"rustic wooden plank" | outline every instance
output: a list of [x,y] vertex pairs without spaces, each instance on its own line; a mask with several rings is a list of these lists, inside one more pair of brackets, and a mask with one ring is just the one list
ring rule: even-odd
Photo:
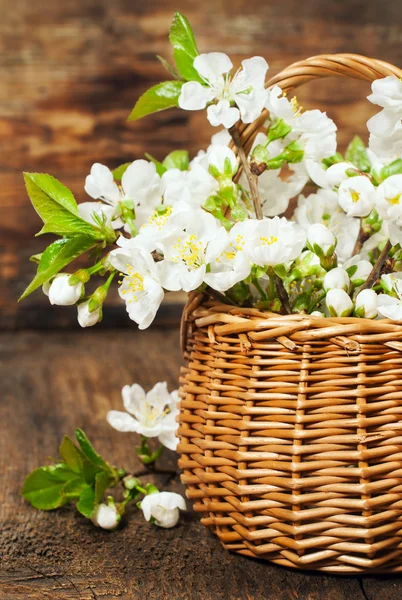
[[[21,171],[49,171],[71,187],[79,200],[84,200],[83,183],[92,163],[99,160],[113,168],[124,161],[142,157],[146,150],[160,158],[173,149],[181,146],[188,147],[192,154],[206,145],[213,130],[202,113],[190,113],[174,110],[156,115],[135,123],[128,123],[126,119],[135,100],[147,88],[166,76],[155,57],[156,53],[171,57],[167,34],[174,9],[182,10],[193,23],[201,51],[220,50],[229,53],[237,65],[245,57],[255,54],[266,56],[274,73],[293,61],[318,53],[354,51],[402,64],[401,4],[390,0],[378,4],[349,0],[328,3],[321,0],[307,0],[301,9],[298,0],[284,0],[280,3],[255,0],[206,0],[202,3],[160,0],[145,3],[122,0],[70,0],[66,4],[45,0],[39,3],[0,0],[0,146],[2,150],[0,198],[2,217],[0,224],[0,275],[2,279],[1,328],[12,328],[25,321],[45,326],[50,317],[55,325],[70,327],[75,321],[74,311],[65,311],[60,318],[51,318],[42,298],[16,307],[15,300],[30,280],[34,269],[25,262],[28,255],[41,249],[46,240],[32,240],[40,222],[29,205],[22,182]],[[364,98],[369,87],[362,83],[329,81],[308,85],[299,95],[302,105],[324,107],[339,124],[341,146],[345,145],[353,132],[364,133],[364,123],[372,112]]]
[[[171,390],[176,385],[180,360],[177,330],[164,331],[154,330],[134,334],[115,330],[78,333],[55,332],[0,334],[0,420],[3,429],[0,438],[0,471],[2,478],[0,489],[0,597],[4,600],[128,599],[175,600],[263,600],[270,598],[277,600],[378,600],[399,600],[402,589],[401,581],[394,577],[364,580],[365,595],[358,578],[326,576],[314,573],[301,573],[225,552],[216,537],[199,524],[199,516],[189,511],[174,530],[164,530],[152,527],[132,508],[122,530],[110,533],[95,528],[70,507],[47,513],[35,511],[18,494],[27,472],[53,457],[64,432],[72,436],[75,426],[82,426],[106,458],[133,471],[139,467],[134,451],[134,437],[115,432],[104,420],[109,408],[121,408],[120,387],[135,380],[147,388],[159,380],[167,380]],[[169,475],[160,475],[153,480],[163,488],[179,491],[183,490],[177,476],[169,482]],[[175,467],[175,453],[168,452],[164,458],[164,467]]]

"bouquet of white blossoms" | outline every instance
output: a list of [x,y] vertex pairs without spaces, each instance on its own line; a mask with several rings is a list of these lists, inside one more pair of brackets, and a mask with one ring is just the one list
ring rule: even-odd
[[[186,150],[175,150],[161,161],[149,155],[111,170],[98,162],[92,166],[84,187],[91,200],[77,204],[71,191],[50,175],[25,172],[26,187],[33,205],[44,224],[40,232],[60,236],[40,254],[31,258],[38,263],[37,273],[23,297],[41,286],[52,304],[77,305],[79,324],[90,327],[102,319],[102,308],[113,278],[118,278],[120,296],[125,302],[129,317],[143,330],[152,323],[166,291],[204,291],[220,301],[239,306],[255,307],[282,314],[297,312],[320,316],[402,319],[402,154],[402,82],[393,75],[373,82],[369,101],[383,109],[366,123],[370,134],[368,147],[356,136],[342,156],[337,150],[335,123],[320,110],[303,111],[296,98],[289,99],[278,86],[266,90],[265,83],[268,65],[262,56],[244,60],[236,72],[228,55],[218,52],[199,54],[190,24],[184,16],[176,12],[170,33],[176,67],[162,59],[172,78],[149,89],[140,97],[129,118],[136,120],[154,112],[177,106],[183,110],[205,110],[212,126],[223,128],[211,138],[211,145],[190,160]],[[266,122],[250,150],[242,146],[240,132],[243,124],[253,123],[265,110]],[[92,266],[67,273],[63,270],[77,257],[88,253]],[[87,292],[90,278],[97,276],[105,279],[92,293]],[[293,217],[286,216],[291,199],[297,198]]]

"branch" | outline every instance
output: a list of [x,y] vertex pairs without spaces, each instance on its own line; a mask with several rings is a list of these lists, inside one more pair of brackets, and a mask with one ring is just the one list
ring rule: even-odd
[[278,296],[279,299],[285,312],[285,314],[290,314],[291,312],[289,297],[282,280],[278,275],[275,275],[274,277],[276,289]]
[[247,157],[240,139],[239,132],[235,124],[228,130],[238,151],[238,154],[245,173],[247,177],[256,217],[259,221],[263,219],[262,209],[258,191],[258,179],[256,175],[251,172],[250,166]]
[[361,250],[364,243],[370,236],[370,234],[365,231],[362,225],[362,221],[360,218],[360,226],[358,236],[355,245],[353,249],[352,256],[356,256],[360,251]]
[[384,264],[389,252],[392,247],[392,243],[388,240],[385,246],[373,267],[373,268],[361,290],[366,289],[371,289],[375,283],[378,279],[380,275],[381,270]]

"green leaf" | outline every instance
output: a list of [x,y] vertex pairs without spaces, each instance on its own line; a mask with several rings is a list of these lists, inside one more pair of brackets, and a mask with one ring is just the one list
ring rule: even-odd
[[162,56],[158,55],[157,54],[156,58],[160,61],[167,71],[171,74],[174,79],[181,79],[180,75],[177,70],[168,63]]
[[58,464],[54,465],[37,468],[26,478],[22,491],[23,497],[27,500],[36,508],[43,510],[51,510],[56,508],[65,504],[68,500],[63,493],[65,487],[68,482],[77,479],[77,473],[71,470],[65,464]]
[[44,223],[44,225],[37,235],[48,233],[53,233],[57,235],[85,235],[99,240],[103,240],[103,235],[99,228],[95,227],[80,217],[75,199],[70,191],[56,179],[49,175],[34,173],[23,173],[27,191],[33,206]]
[[165,81],[149,89],[139,98],[130,115],[128,120],[137,120],[147,115],[173,107],[178,106],[178,101],[183,83],[180,81]]
[[150,161],[154,163],[156,167],[156,170],[159,176],[162,176],[167,170],[166,166],[160,162],[158,160],[148,153],[145,153],[145,157]]
[[77,204],[71,191],[53,176],[47,174],[33,173],[24,172],[24,178],[28,191],[29,196],[30,194],[30,189],[35,194],[41,191],[42,193],[67,210],[77,215],[79,215]]
[[163,165],[168,169],[176,168],[182,171],[188,170],[189,164],[189,158],[188,151],[184,150],[175,150],[168,154],[163,161]]
[[76,429],[75,434],[78,442],[84,455],[95,465],[108,472],[108,473],[112,473],[113,471],[112,467],[96,452],[92,445],[89,441],[85,433],[80,429]]
[[352,163],[354,165],[362,172],[369,172],[371,167],[370,161],[368,157],[365,145],[363,141],[359,136],[355,136],[348,146],[345,153],[345,160]]
[[39,264],[43,253],[37,253],[39,254],[32,255],[29,259],[30,262],[33,262]]
[[112,171],[113,177],[115,181],[121,181],[123,175],[127,169],[132,163],[128,162],[119,166],[115,169]]
[[70,481],[66,484],[63,490],[63,497],[66,502],[75,500],[79,498],[83,491],[88,485],[82,477],[78,477]]
[[169,35],[169,39],[173,47],[173,52],[176,65],[181,76],[188,81],[198,81],[203,83],[193,65],[195,57],[199,54],[193,32],[187,17],[176,11]]
[[102,501],[105,492],[114,482],[113,478],[111,478],[104,470],[96,475],[95,486],[95,504],[97,505]]
[[64,436],[61,444],[59,449],[60,455],[63,460],[68,466],[71,470],[77,473],[83,473],[83,456],[81,452],[75,445],[69,437]]
[[381,171],[381,179],[385,179],[392,175],[398,174],[402,174],[402,159],[399,158],[394,161],[388,165],[384,166]]
[[79,500],[76,505],[77,510],[84,516],[87,518],[91,518],[95,508],[95,491],[93,487],[87,485],[81,492]]
[[76,258],[92,248],[96,245],[96,241],[92,238],[84,236],[79,236],[68,239],[60,239],[48,246],[41,256],[36,275],[24,292],[19,300],[22,300],[39,287],[48,281],[62,269]]

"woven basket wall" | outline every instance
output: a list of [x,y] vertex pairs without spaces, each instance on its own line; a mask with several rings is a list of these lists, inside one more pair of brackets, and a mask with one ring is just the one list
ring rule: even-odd
[[[402,571],[402,326],[385,319],[377,321],[353,318],[327,319],[302,315],[281,315],[233,307],[193,293],[184,311],[182,334],[186,363],[181,374],[180,465],[188,496],[202,516],[202,522],[213,530],[227,549],[287,566],[345,573],[368,571]],[[288,90],[316,77],[339,75],[371,80],[391,74],[402,75],[400,70],[383,62],[353,55],[338,55],[312,58],[291,66],[269,82]],[[242,129],[243,142],[248,149],[265,119],[264,114],[259,121]]]

